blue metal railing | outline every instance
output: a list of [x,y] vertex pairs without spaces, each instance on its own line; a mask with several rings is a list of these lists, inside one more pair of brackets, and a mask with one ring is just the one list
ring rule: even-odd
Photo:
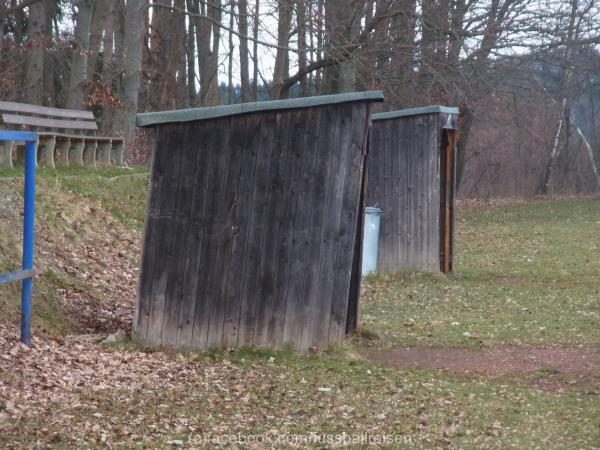
[[38,134],[34,132],[10,131],[0,131],[0,140],[17,141],[25,141],[24,184],[24,210],[23,233],[23,249],[22,270],[15,272],[0,274],[0,283],[22,280],[21,317],[21,334],[20,339],[23,344],[31,344],[31,300],[34,272],[33,268],[34,250],[35,186],[36,153],[37,149]]

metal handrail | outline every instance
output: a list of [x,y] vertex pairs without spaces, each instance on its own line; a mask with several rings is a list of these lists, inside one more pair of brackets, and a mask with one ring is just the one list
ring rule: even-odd
[[31,304],[34,270],[33,266],[34,260],[34,231],[35,209],[35,173],[38,133],[34,132],[14,131],[8,131],[0,130],[0,140],[19,141],[25,142],[24,185],[24,208],[23,231],[23,247],[22,270],[15,272],[0,274],[0,283],[22,280],[21,317],[21,334],[20,339],[23,344],[31,344],[31,319],[32,311]]

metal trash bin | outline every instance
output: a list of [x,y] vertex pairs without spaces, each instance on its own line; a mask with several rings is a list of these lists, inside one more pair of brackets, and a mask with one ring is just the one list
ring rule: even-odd
[[382,209],[375,207],[365,207],[365,215],[363,243],[362,266],[361,272],[362,276],[368,275],[370,273],[376,271],[377,266],[379,239],[380,222],[382,213]]

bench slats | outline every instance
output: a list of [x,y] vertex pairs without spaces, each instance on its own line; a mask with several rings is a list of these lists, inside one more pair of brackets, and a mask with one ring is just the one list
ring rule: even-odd
[[[98,127],[93,112],[46,107],[28,104],[0,101],[0,123],[7,125],[12,128],[36,129],[39,137],[39,155],[40,161],[49,167],[55,167],[55,161],[67,165],[71,163],[86,164],[95,167],[96,163],[108,165],[112,164],[123,165],[124,138],[115,136],[97,136]],[[20,141],[0,142],[0,165],[12,167],[13,150],[15,146],[23,145]]]
[[40,117],[25,116],[13,114],[2,114],[2,121],[7,124],[31,126],[67,129],[92,130],[94,131],[98,129],[97,124],[93,121],[64,120],[40,118]]
[[49,107],[20,103],[0,101],[0,111],[43,115],[48,116],[89,120],[94,120],[93,112],[89,111],[64,109]]

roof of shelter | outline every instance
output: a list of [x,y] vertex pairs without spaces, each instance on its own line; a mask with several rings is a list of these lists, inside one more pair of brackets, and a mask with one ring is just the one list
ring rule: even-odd
[[199,108],[143,113],[138,114],[136,123],[140,128],[159,124],[205,120],[257,112],[304,108],[359,101],[383,101],[385,96],[379,91],[368,91],[298,98],[283,100],[268,101]]
[[459,112],[458,108],[454,107],[450,107],[437,105],[431,105],[429,106],[398,110],[373,114],[372,116],[372,120],[384,120],[416,115],[437,113],[454,114],[458,114]]

